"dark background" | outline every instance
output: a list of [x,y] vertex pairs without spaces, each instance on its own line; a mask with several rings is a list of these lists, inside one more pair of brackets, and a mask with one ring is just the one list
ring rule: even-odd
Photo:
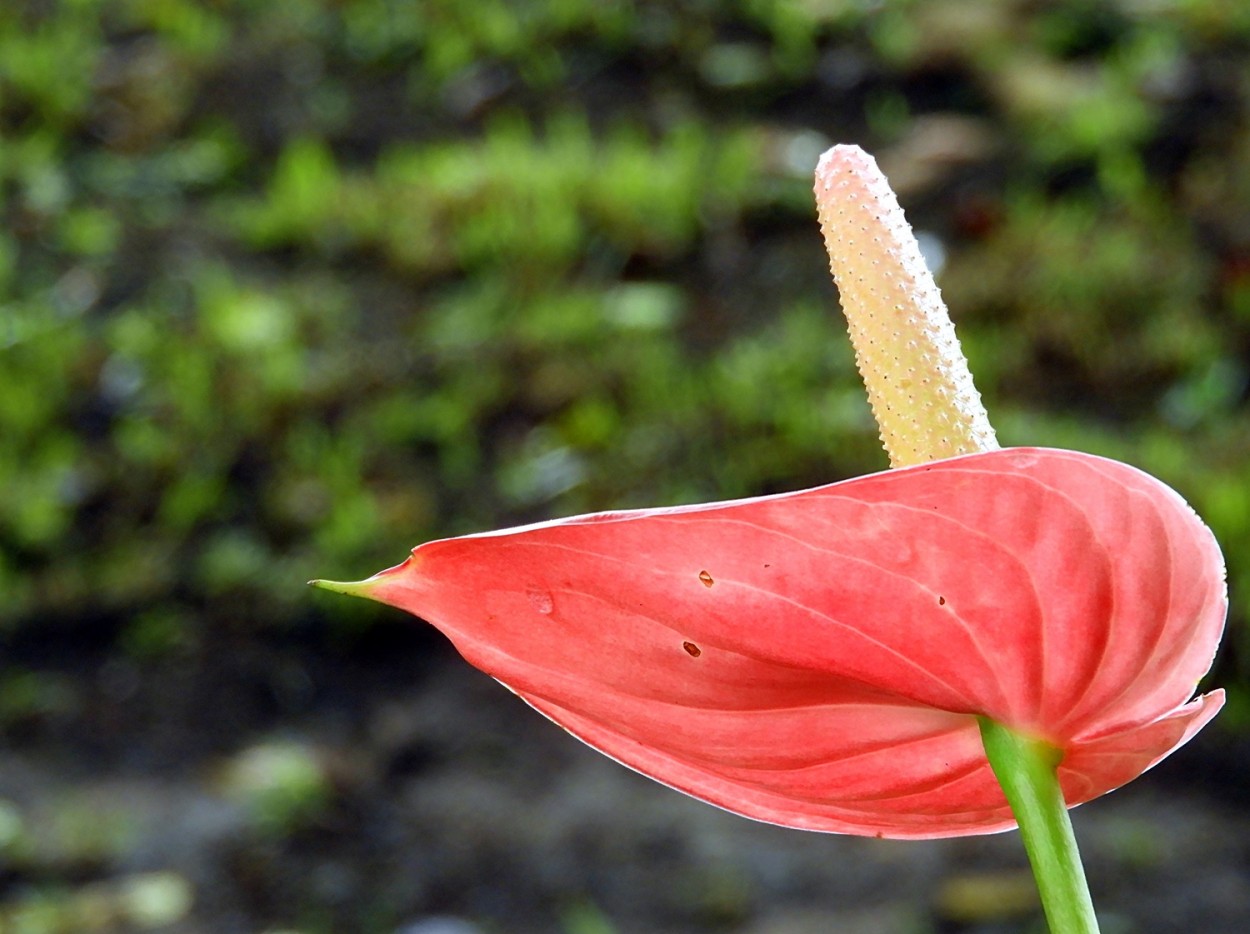
[[817,154],[832,142],[857,142],[878,156],[924,241],[1002,443],[1071,446],[1132,462],[1176,486],[1211,525],[1226,550],[1234,606],[1213,683],[1229,688],[1229,708],[1190,745],[1141,781],[1074,814],[1107,933],[1250,930],[1250,658],[1243,596],[1250,576],[1250,6],[1234,0],[1143,3],[795,0],[4,0],[0,15],[0,932],[379,932],[483,932],[731,932],[735,934],[1040,931],[1016,835],[928,844],[818,836],[757,825],[683,798],[584,749],[464,663],[427,627],[400,614],[304,588],[308,577],[361,578],[435,537],[594,509],[691,502],[797,488],[885,468],[828,275],[809,190]]

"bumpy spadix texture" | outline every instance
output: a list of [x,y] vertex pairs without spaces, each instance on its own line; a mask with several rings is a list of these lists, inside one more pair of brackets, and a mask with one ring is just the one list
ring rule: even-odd
[[842,145],[823,154],[816,172],[815,191],[819,218],[861,374],[892,466],[907,466],[941,458],[998,448],[995,435],[973,381],[943,300],[895,196],[873,158],[858,147]]
[[1088,455],[1041,449],[1008,449],[959,457],[796,493],[718,504],[576,517],[531,527],[427,543],[402,564],[360,583],[322,585],[401,607],[439,627],[466,658],[585,742],[661,782],[748,817],[801,828],[892,837],[933,837],[1004,830],[1015,823],[981,747],[978,714],[1046,740],[1064,753],[1058,773],[1068,804],[1080,803],[1127,782],[1191,737],[1221,707],[1221,691],[1190,700],[1215,651],[1226,611],[1223,559],[1209,531],[1175,492],[1134,468]]

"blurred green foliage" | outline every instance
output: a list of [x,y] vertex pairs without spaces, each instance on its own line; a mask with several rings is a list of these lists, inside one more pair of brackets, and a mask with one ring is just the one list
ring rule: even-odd
[[[340,0],[20,0],[0,8],[0,627],[25,636],[46,625],[113,628],[121,649],[140,658],[194,648],[204,627],[301,627],[326,614],[369,614],[348,604],[325,605],[301,589],[309,576],[367,574],[425,538],[568,512],[754,494],[830,480],[884,467],[824,269],[808,188],[816,153],[830,141],[857,141],[879,154],[918,226],[944,247],[942,283],[1003,442],[1072,445],[1127,459],[1175,484],[1211,524],[1227,550],[1234,596],[1250,589],[1250,421],[1246,409],[1250,337],[1250,85],[1238,80],[1250,55],[1250,12],[1220,0],[1148,5],[941,0],[929,3],[654,0]],[[1225,680],[1245,684],[1250,652],[1238,604]],[[4,707],[45,704],[9,677]]]
[[260,833],[279,838],[290,834],[316,819],[332,797],[330,783],[313,750],[293,741],[270,741],[246,749],[231,761],[222,779],[224,789],[229,797],[242,803],[248,811],[250,819]]

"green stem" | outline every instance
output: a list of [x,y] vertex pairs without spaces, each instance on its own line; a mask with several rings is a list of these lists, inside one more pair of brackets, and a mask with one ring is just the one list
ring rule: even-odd
[[979,718],[982,741],[993,771],[1004,791],[1019,826],[1022,839],[1032,867],[1050,929],[1055,934],[1098,934],[1098,925],[1072,827],[1057,777],[1060,751],[1044,742],[1021,735],[988,718]]

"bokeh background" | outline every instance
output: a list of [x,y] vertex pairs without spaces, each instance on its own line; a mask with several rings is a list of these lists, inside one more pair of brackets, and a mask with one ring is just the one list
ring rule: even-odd
[[878,156],[922,237],[1003,444],[1062,445],[1121,458],[1168,480],[1194,504],[1226,547],[1233,598],[1229,634],[1212,681],[1230,689],[1229,708],[1194,743],[1135,785],[1074,813],[1107,932],[1250,931],[1250,656],[1244,598],[1250,586],[1250,6],[1236,0],[932,0],[6,0],[0,7],[0,924],[2,932],[565,932],[883,933],[1041,931],[1016,836],[917,844],[813,836],[754,824],[680,797],[589,752],[460,661],[437,634],[400,614],[306,589],[308,577],[366,577],[426,539],[581,511],[723,498],[802,487],[884,468],[815,225],[810,172],[827,144],[856,141]]

